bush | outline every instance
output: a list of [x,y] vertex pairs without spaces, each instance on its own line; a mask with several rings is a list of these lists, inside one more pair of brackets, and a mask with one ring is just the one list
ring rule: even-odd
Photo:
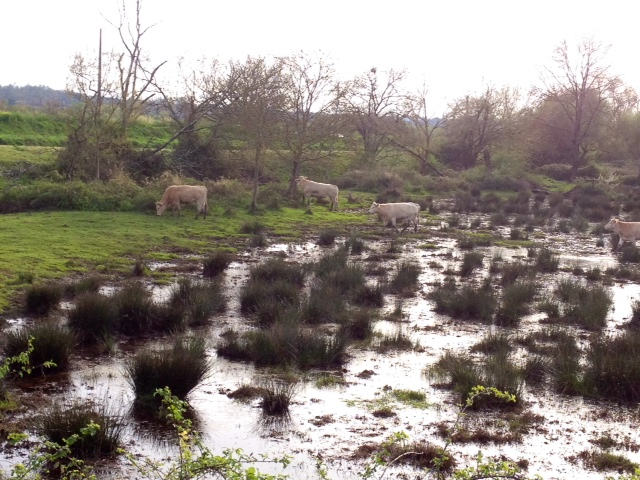
[[330,246],[334,244],[335,240],[338,235],[337,231],[333,229],[327,230],[321,230],[318,237],[317,244],[321,246]]

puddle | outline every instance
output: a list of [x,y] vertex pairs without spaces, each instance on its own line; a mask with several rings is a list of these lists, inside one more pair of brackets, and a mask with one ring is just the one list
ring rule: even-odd
[[[227,394],[266,372],[246,363],[229,361],[216,355],[214,347],[222,331],[232,325],[247,328],[247,322],[240,313],[238,296],[252,265],[273,255],[284,255],[291,261],[310,262],[332,249],[309,243],[272,245],[264,249],[245,252],[223,273],[229,302],[227,312],[214,318],[210,327],[199,332],[211,341],[212,374],[190,397],[205,443],[214,452],[231,447],[258,454],[293,454],[293,463],[285,472],[296,478],[316,477],[314,455],[321,455],[327,463],[329,478],[340,479],[358,478],[363,466],[350,460],[356,448],[362,444],[383,442],[393,432],[406,431],[413,440],[424,440],[441,445],[444,441],[436,435],[436,424],[454,421],[457,411],[456,400],[452,393],[432,385],[424,372],[446,351],[459,352],[467,349],[495,327],[460,321],[433,312],[433,305],[425,297],[433,282],[442,278],[443,270],[460,264],[463,256],[451,239],[428,238],[438,246],[433,249],[418,248],[425,240],[405,244],[397,259],[384,261],[382,265],[391,269],[401,260],[417,261],[422,269],[419,292],[413,297],[402,300],[403,322],[378,321],[375,328],[380,333],[392,333],[400,328],[419,347],[416,351],[380,353],[372,349],[351,349],[348,360],[340,372],[345,382],[343,387],[318,389],[311,380],[317,371],[308,372],[310,380],[301,384],[287,422],[266,422],[256,402],[244,403],[230,399]],[[545,419],[526,435],[522,443],[502,445],[452,445],[451,450],[460,464],[471,462],[480,448],[486,456],[503,455],[515,461],[529,460],[528,476],[539,474],[545,479],[601,479],[606,475],[587,470],[569,459],[576,453],[594,448],[590,441],[608,432],[617,439],[628,435],[637,442],[638,410],[556,394],[540,387],[526,390],[527,409]],[[130,408],[134,396],[123,375],[125,360],[142,346],[123,343],[114,357],[75,358],[60,394],[54,388],[51,396],[90,398],[111,403],[126,413]],[[419,409],[398,405],[393,418],[376,418],[371,413],[370,403],[383,397],[385,387],[423,391],[433,408]],[[125,441],[133,452],[158,459],[173,455],[175,451],[170,444],[158,440],[149,426],[130,415]],[[568,253],[560,253],[561,266],[605,269],[618,265],[614,256],[583,241]],[[610,311],[608,329],[613,332],[631,317],[631,303],[640,297],[640,285],[624,283],[609,286],[615,305]],[[527,258],[527,249],[487,247],[475,249],[485,254],[485,265],[498,254],[507,261]],[[172,285],[153,287],[153,300],[164,301],[172,290]],[[541,317],[537,313],[522,321],[520,329],[533,328]],[[386,472],[389,477],[413,470],[406,467],[393,467]],[[396,297],[387,296],[383,315],[394,309]],[[640,463],[640,452],[624,451],[623,456]],[[367,244],[377,252],[383,252],[389,242]],[[0,458],[3,469],[20,458]],[[25,319],[13,319],[8,322],[12,328],[24,324]],[[171,264],[163,263],[151,268],[171,269]],[[557,250],[565,247],[566,241],[559,237]],[[369,252],[352,259],[365,259]],[[270,466],[259,468],[269,473]],[[435,261],[442,268],[432,268]],[[272,473],[281,472],[274,466]]]

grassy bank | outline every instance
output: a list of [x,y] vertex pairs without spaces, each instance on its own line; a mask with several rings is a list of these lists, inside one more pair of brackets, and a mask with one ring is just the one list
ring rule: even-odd
[[0,311],[5,312],[11,309],[30,280],[41,281],[87,272],[121,275],[129,272],[137,258],[152,261],[176,259],[189,255],[203,255],[222,248],[244,248],[250,244],[252,233],[241,233],[248,230],[246,224],[259,225],[269,237],[290,241],[317,233],[323,228],[330,225],[344,233],[368,222],[370,218],[365,214],[342,212],[330,212],[323,206],[313,207],[314,215],[307,215],[304,209],[286,208],[266,212],[254,217],[242,209],[231,210],[222,206],[210,205],[210,217],[203,221],[194,219],[194,211],[186,208],[182,217],[169,214],[159,217],[152,213],[118,212],[32,212],[0,216],[0,243],[3,247],[3,253],[0,257]]

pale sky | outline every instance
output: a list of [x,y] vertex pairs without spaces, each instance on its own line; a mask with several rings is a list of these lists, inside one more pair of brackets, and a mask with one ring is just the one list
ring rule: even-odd
[[[376,66],[378,70],[405,69],[409,74],[408,87],[427,85],[432,104],[444,105],[468,93],[478,93],[485,86],[517,86],[526,91],[532,84],[538,84],[541,67],[552,65],[553,49],[564,40],[574,45],[587,36],[612,47],[606,57],[612,72],[621,76],[624,82],[640,92],[640,31],[637,20],[640,7],[628,0],[483,0],[415,0],[411,1],[347,0],[306,1],[302,0],[180,0],[142,0],[142,26],[152,26],[143,41],[143,48],[151,57],[154,65],[167,60],[160,73],[170,75],[179,57],[244,60],[248,56],[286,55],[302,50],[311,54],[321,50],[333,60],[342,79],[349,79]],[[5,0],[0,8],[0,85],[43,85],[58,89],[65,89],[73,56],[77,51],[87,56],[96,56],[100,28],[103,36],[103,51],[122,47],[107,19],[117,24],[122,0]],[[130,18],[134,19],[134,0],[125,0]]]

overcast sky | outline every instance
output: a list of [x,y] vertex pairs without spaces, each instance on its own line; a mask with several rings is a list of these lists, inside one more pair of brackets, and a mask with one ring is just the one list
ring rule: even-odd
[[[284,55],[302,50],[308,53],[322,51],[333,60],[341,77],[346,79],[365,72],[374,66],[380,70],[405,68],[410,75],[409,86],[427,85],[432,103],[442,105],[468,93],[477,93],[485,86],[517,86],[525,90],[538,82],[541,67],[551,66],[553,51],[563,40],[576,45],[583,37],[591,37],[605,45],[612,45],[607,57],[613,73],[619,74],[626,83],[640,92],[638,8],[629,0],[483,0],[416,0],[410,1],[340,0],[307,1],[301,0],[179,0],[142,0],[142,26],[153,26],[144,38],[143,47],[150,55],[154,65],[166,60],[168,64],[160,70],[169,75],[178,57],[245,60],[246,56]],[[117,23],[122,0],[7,0],[1,5],[0,46],[0,85],[42,85],[64,90],[73,55],[77,52],[90,56],[97,52],[99,30],[103,35],[103,51],[122,48],[109,21]],[[134,0],[126,0],[130,19],[134,18]]]

